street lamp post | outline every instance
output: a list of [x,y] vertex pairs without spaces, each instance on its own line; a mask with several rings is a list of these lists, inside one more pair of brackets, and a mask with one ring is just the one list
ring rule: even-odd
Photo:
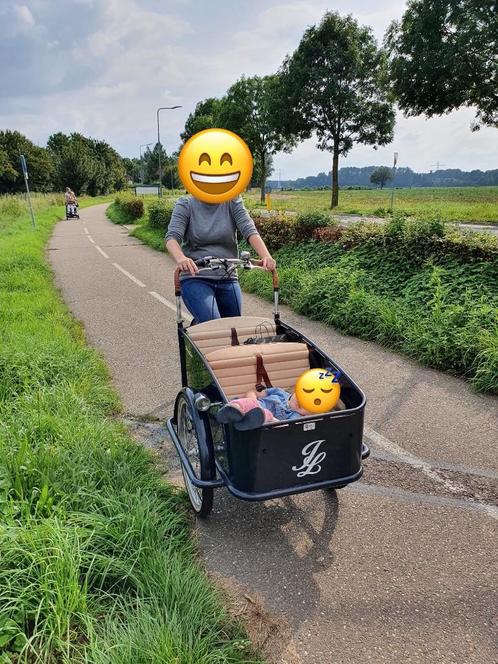
[[156,112],[157,118],[157,139],[158,147],[159,179],[159,196],[162,197],[162,173],[161,152],[160,129],[159,118],[159,112],[162,110],[171,110],[183,107],[179,105],[177,105],[170,107],[159,107]]
[[140,145],[140,153],[141,173],[141,179],[143,185],[144,183],[144,169],[142,161],[142,147],[148,147],[154,144],[153,143],[152,141],[151,143],[143,144]]

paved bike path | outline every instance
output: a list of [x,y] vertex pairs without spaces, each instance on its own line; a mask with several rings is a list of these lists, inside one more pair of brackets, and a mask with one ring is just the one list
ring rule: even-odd
[[[273,646],[273,661],[310,663],[355,662],[494,662],[493,628],[496,579],[496,509],[491,506],[498,469],[496,458],[497,398],[475,394],[466,382],[426,368],[370,343],[339,334],[324,325],[304,318],[283,307],[282,317],[303,331],[340,362],[368,394],[367,431],[374,458],[367,463],[364,480],[336,495],[322,492],[251,505],[234,499],[218,490],[212,518],[199,527],[201,549],[208,568],[247,592],[260,594],[269,609],[289,623],[289,643]],[[89,343],[103,352],[127,414],[148,418],[162,418],[169,413],[178,388],[179,373],[172,279],[174,266],[167,257],[144,246],[105,218],[105,205],[84,209],[80,221],[62,221],[56,228],[48,251],[62,294],[77,319],[83,322]],[[245,295],[245,314],[268,315],[271,306],[257,297]],[[163,448],[171,454],[167,440]]]

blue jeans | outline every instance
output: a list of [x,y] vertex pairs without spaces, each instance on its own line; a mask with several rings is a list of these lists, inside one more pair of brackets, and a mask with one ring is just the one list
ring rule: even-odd
[[227,317],[240,316],[242,311],[242,298],[241,291],[238,281],[230,280],[211,280],[196,276],[196,277],[181,279],[181,292],[182,298],[187,308],[192,315],[196,323],[200,323],[209,320]]

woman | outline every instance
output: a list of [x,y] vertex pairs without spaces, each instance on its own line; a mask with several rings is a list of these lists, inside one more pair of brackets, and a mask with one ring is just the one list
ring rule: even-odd
[[184,273],[181,278],[181,288],[183,301],[197,323],[217,318],[241,315],[242,305],[241,291],[235,270],[229,277],[214,270],[203,270],[200,276],[194,261],[207,256],[226,258],[234,258],[238,257],[237,230],[261,258],[265,269],[272,272],[276,264],[259,234],[240,197],[218,204],[209,204],[190,196],[184,196],[178,200],[173,210],[169,226],[165,238],[167,250]]

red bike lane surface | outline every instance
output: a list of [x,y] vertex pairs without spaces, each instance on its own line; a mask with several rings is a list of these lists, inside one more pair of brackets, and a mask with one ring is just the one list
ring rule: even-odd
[[[468,663],[495,662],[496,508],[491,507],[498,470],[496,456],[497,398],[475,394],[466,382],[420,366],[377,345],[341,335],[321,323],[310,321],[283,306],[282,318],[303,332],[340,363],[368,395],[366,422],[374,457],[366,462],[363,480],[336,494],[322,491],[261,503],[242,503],[218,489],[212,517],[198,526],[200,547],[208,569],[262,599],[266,607],[287,622],[289,629],[280,645],[273,644],[269,656],[274,662],[379,662]],[[48,252],[61,292],[76,318],[83,322],[89,343],[103,353],[128,415],[161,419],[169,415],[180,383],[174,307],[173,264],[166,256],[145,246],[105,218],[105,205],[82,210],[81,221],[63,221],[56,227]],[[268,316],[272,306],[255,296],[244,295],[245,314]],[[171,442],[163,446],[172,460]]]

